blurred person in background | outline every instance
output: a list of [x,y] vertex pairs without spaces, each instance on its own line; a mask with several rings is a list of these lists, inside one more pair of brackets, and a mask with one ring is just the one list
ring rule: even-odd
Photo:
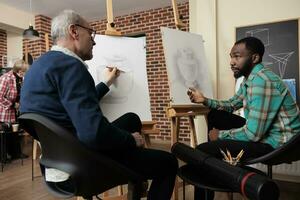
[[17,133],[12,132],[12,124],[17,123],[17,121],[19,110],[20,92],[23,80],[23,77],[29,66],[21,59],[15,62],[13,68],[9,71],[4,74],[0,77],[0,129],[6,132],[6,145],[7,159],[10,160],[10,159],[25,158],[29,156],[22,154],[21,149],[20,138]]

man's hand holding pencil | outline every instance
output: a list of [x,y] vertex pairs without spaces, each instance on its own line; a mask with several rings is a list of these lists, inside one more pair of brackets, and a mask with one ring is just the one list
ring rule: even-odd
[[109,87],[120,74],[121,71],[116,67],[112,66],[107,66],[104,73],[105,75],[106,80],[105,82],[108,87]]

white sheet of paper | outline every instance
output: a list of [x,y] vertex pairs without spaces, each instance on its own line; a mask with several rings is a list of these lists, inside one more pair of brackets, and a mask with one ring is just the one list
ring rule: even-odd
[[170,93],[172,100],[172,104],[191,104],[191,103],[187,94],[188,87],[193,87],[198,89],[203,92],[206,97],[212,97],[213,95],[211,82],[204,50],[203,40],[201,35],[191,33],[163,27],[161,28],[162,37],[168,76],[170,89]]
[[89,70],[96,84],[97,84],[104,80],[104,70],[107,70],[107,66],[114,66],[121,70],[120,75],[110,87],[110,91],[99,103],[104,114],[111,122],[127,112],[133,112],[139,115],[142,121],[150,121],[151,119],[150,101],[146,68],[146,58],[145,37],[140,38],[118,37],[102,35],[96,35],[95,40],[96,44],[93,49],[93,59],[86,62],[89,66]]

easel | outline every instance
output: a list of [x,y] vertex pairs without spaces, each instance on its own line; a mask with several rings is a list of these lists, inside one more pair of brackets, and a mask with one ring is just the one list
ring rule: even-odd
[[[113,9],[112,0],[106,0],[107,12],[107,28],[105,32],[105,35],[117,36],[121,36],[122,35],[121,32],[117,31],[115,27],[114,19],[113,14]],[[142,124],[142,128],[141,133],[145,140],[145,147],[149,147],[151,144],[149,135],[152,134],[159,134],[159,130],[155,127],[156,122],[154,121],[143,121]],[[117,187],[118,191],[118,196],[109,197],[108,191],[104,192],[103,195],[102,199],[105,200],[127,200],[127,194],[124,194],[122,185]]]
[[[209,111],[209,109],[203,105],[172,105],[170,99],[170,104],[166,109],[166,113],[167,117],[171,119],[171,145],[172,145],[178,141],[180,126],[180,122],[182,118],[183,117],[187,117],[189,122],[190,134],[191,144],[194,148],[197,144],[196,131],[194,121],[195,116],[199,115],[203,115],[206,116]],[[175,25],[178,30],[183,27],[186,25],[181,21],[181,17],[179,16],[178,11],[176,0],[172,0],[173,11],[174,15]],[[181,185],[176,178],[173,195],[172,198],[174,200],[178,200],[178,189]]]
[[[34,160],[36,160],[37,154],[37,148],[38,144],[37,140],[33,139],[32,144],[32,182],[34,179]],[[45,33],[45,48],[46,52],[49,51],[50,47],[49,42],[49,34],[47,33]],[[26,61],[26,58],[25,59]]]
[[[190,131],[191,144],[194,148],[197,144],[196,131],[194,121],[195,116],[199,115],[203,115],[206,116],[210,109],[202,105],[170,105],[170,106],[166,108],[166,113],[167,117],[171,119],[171,146],[177,142],[178,141],[180,126],[180,121],[182,117],[186,117],[188,118]],[[178,181],[176,177],[176,179],[172,199],[174,200],[178,200],[178,188],[182,186]]]
[[[50,48],[49,43],[49,34],[47,33],[45,33],[45,46],[46,52],[49,51]],[[35,139],[33,142],[33,148],[32,146],[33,150],[33,160],[36,160],[37,150],[37,142]]]
[[107,14],[107,28],[105,32],[105,35],[120,36],[121,36],[121,32],[117,31],[115,27],[115,24],[113,20],[114,16],[113,18],[113,13],[112,0],[106,0]]
[[177,4],[176,0],[172,0],[173,11],[175,23],[176,28],[179,29],[182,27],[186,26],[181,20],[181,16],[180,18],[178,11]]
[[[113,16],[113,11],[112,0],[106,0],[107,10],[107,28],[105,32],[105,35],[117,36],[121,36],[121,32],[117,31],[116,32]],[[142,135],[144,136],[146,144],[145,143],[146,147],[149,147],[150,143],[150,139],[149,134],[159,134],[159,130],[155,128],[155,126],[156,122],[152,121],[143,121],[142,124]]]
[[25,46],[26,44],[25,49],[25,64],[29,65],[28,64],[28,45],[26,41]]
[[166,108],[166,113],[167,117],[171,119],[171,145],[175,144],[178,140],[179,134],[180,125],[180,121],[182,117],[187,117],[189,121],[190,134],[192,147],[194,147],[197,145],[196,130],[195,131],[194,117],[198,115],[205,115],[209,112],[209,108],[203,105],[170,105],[170,106]]

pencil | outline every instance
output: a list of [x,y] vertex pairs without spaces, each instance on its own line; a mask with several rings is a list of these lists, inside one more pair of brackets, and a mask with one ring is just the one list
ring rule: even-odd
[[229,161],[229,160],[225,153],[221,148],[220,151],[222,155],[223,155],[225,160],[228,161]]
[[232,162],[232,157],[228,149],[226,149],[228,157],[230,162]]
[[244,153],[244,152],[243,148],[239,153],[236,158],[237,162],[239,161]]
[[106,66],[106,68],[111,69],[111,70],[115,68],[117,68],[117,70],[121,72],[126,72],[124,70],[120,70],[120,69],[116,67]]

